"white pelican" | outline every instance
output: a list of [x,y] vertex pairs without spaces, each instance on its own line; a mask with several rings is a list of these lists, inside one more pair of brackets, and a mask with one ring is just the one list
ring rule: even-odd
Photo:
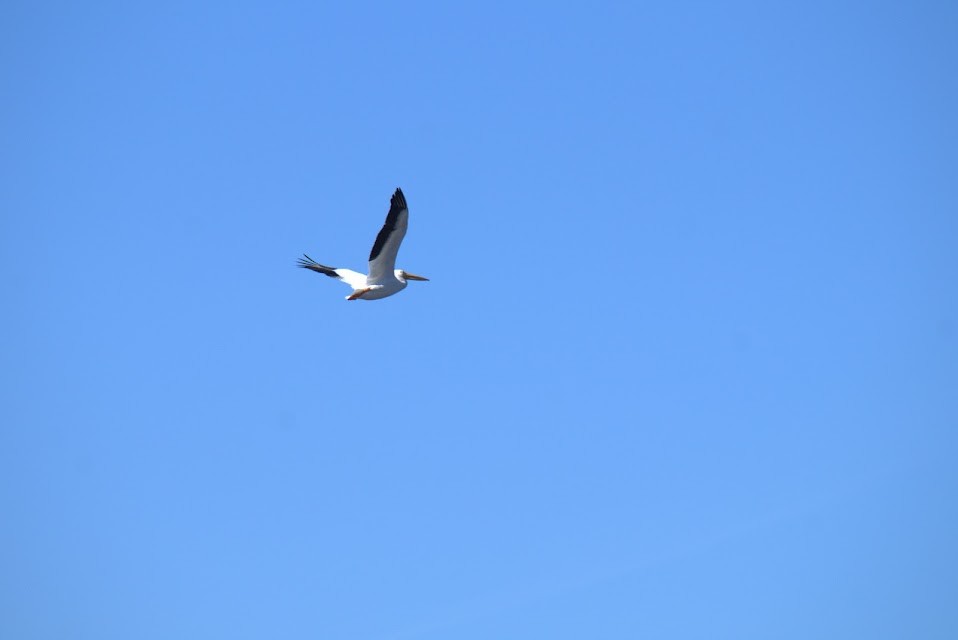
[[406,233],[408,224],[408,209],[402,190],[397,188],[391,199],[391,205],[384,224],[376,238],[369,257],[369,276],[347,269],[330,267],[317,263],[307,255],[299,259],[299,266],[338,279],[352,287],[353,293],[345,298],[349,300],[375,300],[390,296],[406,288],[408,280],[428,281],[428,278],[412,274],[400,269],[395,269],[395,264],[400,245]]

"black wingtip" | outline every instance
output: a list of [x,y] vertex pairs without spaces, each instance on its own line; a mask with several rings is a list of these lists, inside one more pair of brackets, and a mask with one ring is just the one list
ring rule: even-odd
[[334,268],[323,265],[310,258],[306,253],[303,258],[299,258],[297,262],[297,266],[303,268],[311,270],[332,277],[339,277]]
[[297,259],[297,266],[304,268],[309,268],[311,264],[318,264],[307,255],[303,253],[303,257]]
[[397,187],[391,199],[391,208],[397,208],[402,209],[407,207],[406,201],[403,193],[401,188]]

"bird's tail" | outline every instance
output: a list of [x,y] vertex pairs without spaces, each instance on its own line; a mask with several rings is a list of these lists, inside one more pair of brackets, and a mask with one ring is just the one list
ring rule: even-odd
[[317,262],[304,253],[304,257],[298,259],[297,265],[302,268],[308,269],[332,277],[339,277],[336,272],[335,268],[323,265]]

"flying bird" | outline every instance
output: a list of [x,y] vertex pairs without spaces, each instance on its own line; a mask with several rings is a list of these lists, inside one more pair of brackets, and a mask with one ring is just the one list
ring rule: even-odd
[[346,300],[373,300],[385,298],[401,291],[406,287],[409,280],[426,281],[429,279],[395,268],[397,254],[408,227],[408,210],[405,198],[401,190],[397,188],[391,199],[390,208],[383,226],[377,236],[369,256],[369,274],[367,275],[348,269],[325,266],[315,261],[307,255],[299,259],[298,266],[338,279],[351,287],[353,291]]

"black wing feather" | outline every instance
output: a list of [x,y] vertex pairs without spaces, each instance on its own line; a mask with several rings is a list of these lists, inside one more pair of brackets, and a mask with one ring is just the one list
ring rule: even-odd
[[336,273],[335,268],[323,265],[315,261],[307,255],[305,253],[303,258],[298,259],[298,266],[326,275],[330,277],[339,278],[339,275]]
[[381,252],[389,236],[396,227],[400,212],[407,208],[406,200],[400,188],[397,188],[391,199],[391,205],[385,221],[384,225],[378,234],[373,246],[368,260],[371,262],[377,258]]

